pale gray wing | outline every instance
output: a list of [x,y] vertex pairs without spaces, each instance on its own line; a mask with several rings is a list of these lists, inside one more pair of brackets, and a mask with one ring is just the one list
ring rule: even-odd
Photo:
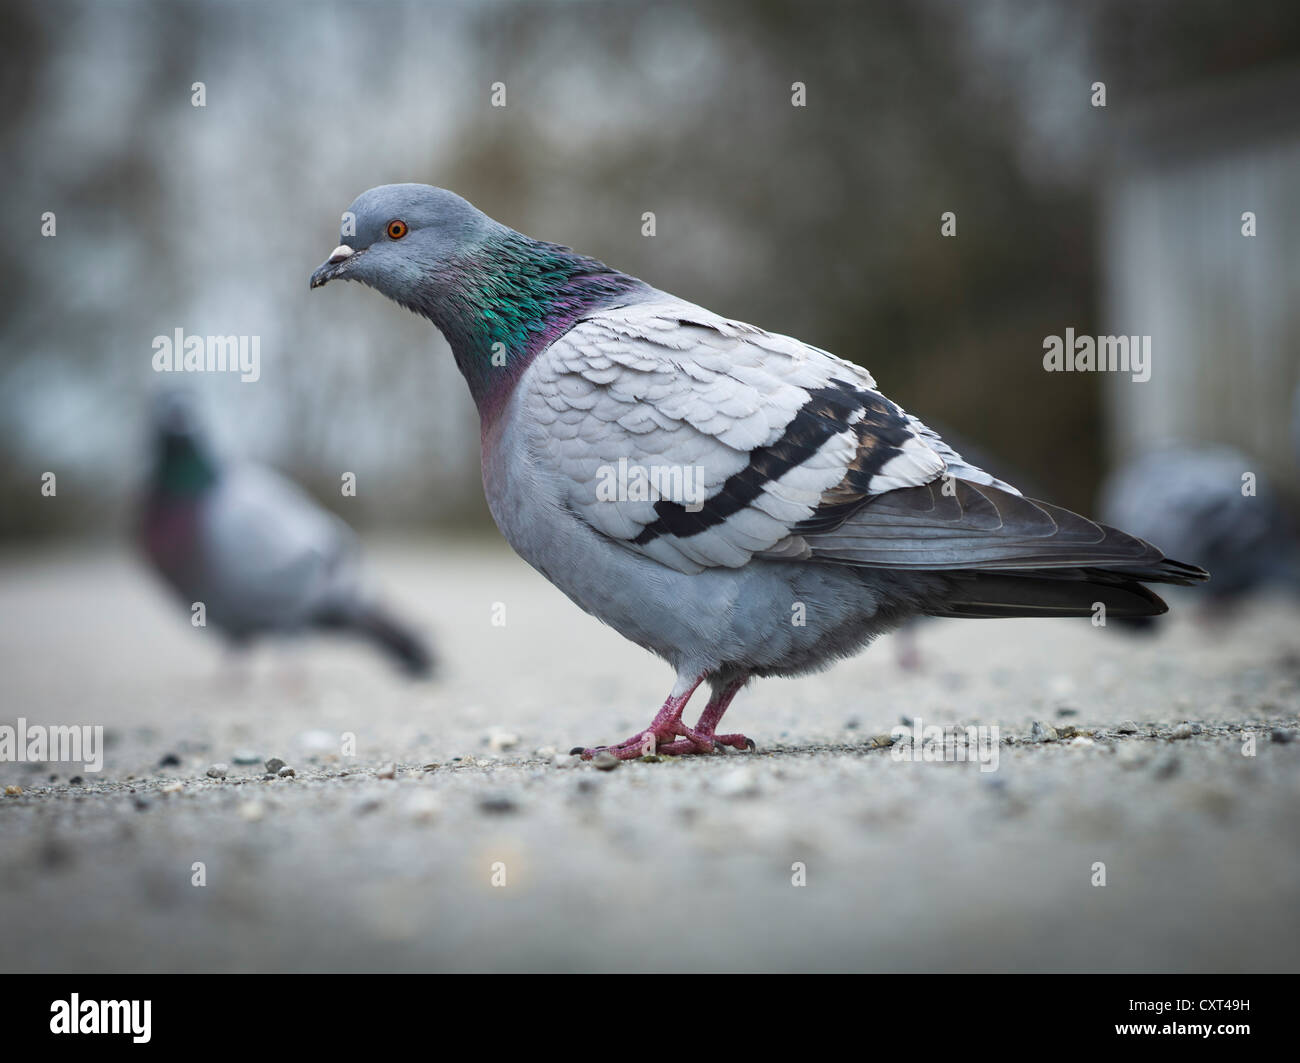
[[738,567],[756,557],[795,556],[808,552],[799,532],[842,501],[928,482],[942,475],[947,465],[897,406],[879,393],[867,371],[795,340],[721,318],[685,302],[666,300],[598,313],[578,324],[543,353],[520,381],[521,397],[533,433],[534,458],[559,477],[568,509],[614,542],[685,573],[715,566]]
[[903,569],[1030,569],[1117,566],[1169,578],[1161,552],[1140,539],[1052,505],[1022,498],[1015,488],[967,462],[933,431],[882,395],[866,370],[797,341],[719,317],[691,304],[669,299],[592,314],[544,352],[521,380],[521,399],[533,430],[533,458],[558,475],[568,509],[614,542],[686,573],[714,566],[738,567],[760,557]]

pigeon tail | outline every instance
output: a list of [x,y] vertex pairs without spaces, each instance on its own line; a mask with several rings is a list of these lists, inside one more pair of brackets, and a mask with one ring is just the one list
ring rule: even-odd
[[349,614],[326,618],[324,626],[350,629],[367,637],[382,650],[408,675],[415,678],[427,678],[433,673],[435,660],[427,645],[404,625],[376,606],[364,605]]
[[1198,583],[1208,578],[1202,569],[1165,558],[1155,565],[1100,568],[1090,567],[954,572],[955,589],[947,601],[927,612],[932,616],[970,618],[1061,617],[1097,617],[1123,619],[1154,617],[1168,612],[1168,604],[1139,581],[1183,585]]

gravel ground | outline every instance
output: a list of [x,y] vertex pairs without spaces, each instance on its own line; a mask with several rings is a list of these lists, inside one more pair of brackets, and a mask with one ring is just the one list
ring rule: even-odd
[[[0,763],[0,967],[7,971],[750,970],[1297,970],[1300,897],[1300,607],[1262,602],[1228,626],[1208,628],[1181,610],[1155,638],[1137,638],[1077,621],[933,622],[917,630],[921,670],[902,670],[891,638],[820,676],[760,682],[739,697],[727,723],[757,740],[758,752],[623,764],[611,772],[569,763],[570,746],[618,741],[646,724],[672,683],[668,668],[582,613],[490,538],[485,544],[390,544],[372,553],[372,569],[392,600],[436,638],[443,668],[434,683],[407,683],[363,646],[326,639],[261,647],[241,663],[221,653],[215,632],[193,628],[127,552],[62,550],[0,557],[4,723],[103,724],[108,748],[99,774],[66,764]],[[902,720],[999,727],[998,764],[903,762],[883,735]],[[281,758],[296,774],[265,778],[268,758]]]

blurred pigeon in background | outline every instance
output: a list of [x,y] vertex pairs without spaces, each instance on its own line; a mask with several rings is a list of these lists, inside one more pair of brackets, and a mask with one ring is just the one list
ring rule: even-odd
[[[1295,530],[1271,482],[1258,472],[1259,464],[1231,447],[1186,445],[1163,448],[1140,455],[1111,472],[1102,486],[1098,508],[1104,520],[1121,525],[1214,573],[1203,603],[1210,616],[1223,616],[1253,592],[1281,586],[1300,591],[1300,557]],[[1242,479],[1247,473],[1255,473],[1251,491]]]
[[[823,668],[913,615],[964,617],[1085,616],[1102,602],[1110,615],[1151,615],[1167,608],[1142,582],[1186,584],[1206,578],[1200,569],[1168,559],[1149,543],[1049,504],[1024,499],[1015,488],[965,461],[934,432],[881,394],[867,370],[791,338],[726,319],[564,247],[531,239],[494,221],[451,192],[422,185],[388,185],[365,192],[350,206],[341,242],[310,278],[313,289],[336,279],[358,280],[430,320],[446,338],[480,412],[483,478],[490,512],[515,550],[581,607],[675,667],[677,684],[648,728],[608,750],[619,758],[753,747],[745,735],[716,733],[731,699],[752,676],[793,675]],[[694,728],[682,722],[684,706],[703,682],[712,694]]]
[[236,647],[260,635],[300,633],[309,630],[350,632],[364,637],[387,653],[402,670],[413,676],[427,676],[433,659],[422,641],[362,593],[358,545],[348,525],[318,505],[294,484],[268,469],[252,463],[223,463],[207,447],[188,401],[175,393],[162,396],[155,411],[156,463],[144,501],[139,530],[142,547],[155,568],[187,604],[203,602],[207,621],[221,630]]

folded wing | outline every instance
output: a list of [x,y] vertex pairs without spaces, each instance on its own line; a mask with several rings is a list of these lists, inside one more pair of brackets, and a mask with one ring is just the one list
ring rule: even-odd
[[1134,581],[1192,582],[1205,576],[1199,569],[1169,561],[1150,543],[1058,507],[1023,497],[1011,486],[964,460],[934,432],[881,394],[867,371],[803,343],[718,317],[692,304],[666,300],[603,311],[581,322],[546,351],[530,371],[524,392],[541,460],[559,478],[565,503],[575,514],[615,542],[685,573],[715,566],[737,567],[757,558],[800,560],[860,567],[962,572],[962,590],[948,615],[1077,615],[1094,601],[1110,599],[1121,610],[1163,611],[1163,602]]

